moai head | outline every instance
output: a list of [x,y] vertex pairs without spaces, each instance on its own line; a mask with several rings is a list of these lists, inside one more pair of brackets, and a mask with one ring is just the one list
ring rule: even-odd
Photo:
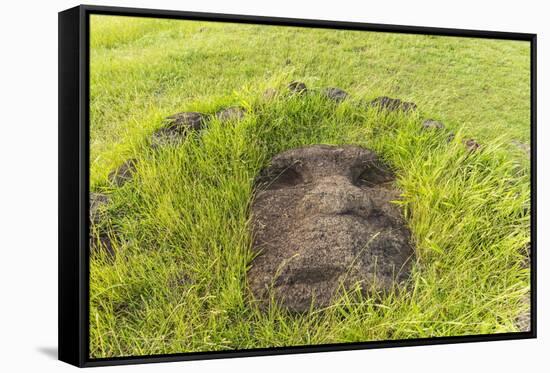
[[372,151],[356,146],[340,146],[314,145],[285,151],[272,158],[270,166],[261,173],[252,205],[252,223],[253,247],[257,254],[248,273],[248,282],[253,295],[265,304],[269,302],[270,292],[280,304],[293,311],[302,312],[312,307],[327,307],[340,286],[349,287],[359,285],[366,291],[373,289],[388,290],[407,277],[414,252],[409,242],[409,231],[404,224],[399,207],[389,202],[398,198],[398,191],[392,187],[393,176]]

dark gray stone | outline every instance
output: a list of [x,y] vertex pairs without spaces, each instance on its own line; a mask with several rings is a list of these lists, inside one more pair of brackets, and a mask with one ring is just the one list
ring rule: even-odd
[[476,140],[472,139],[466,139],[462,141],[467,151],[472,152],[474,152],[480,149],[481,146]]
[[109,181],[119,187],[120,187],[132,179],[133,175],[137,169],[137,159],[130,159],[125,161],[121,166],[111,172],[108,177]]
[[323,96],[324,96],[336,102],[340,102],[344,100],[349,96],[348,93],[343,90],[339,88],[334,87],[330,87],[323,90],[322,91]]
[[170,116],[166,118],[167,126],[160,129],[153,133],[151,140],[151,147],[156,148],[163,146],[177,145],[181,143],[189,131],[200,131],[205,125],[208,117],[204,114],[196,112],[182,112]]
[[198,131],[198,130],[202,129],[206,121],[207,117],[206,115],[198,112],[180,112],[167,117],[166,116],[166,121],[170,127],[177,127],[181,132],[185,131],[189,129]]
[[223,122],[232,121],[238,121],[244,119],[246,113],[245,109],[235,106],[218,111],[215,116],[221,121]]
[[90,208],[89,206],[90,214],[90,221],[95,224],[99,223],[104,214],[104,210],[106,206],[110,202],[110,198],[106,195],[101,193],[90,192],[89,198]]
[[426,130],[439,129],[443,129],[445,128],[444,124],[438,121],[431,119],[425,119],[422,124],[422,128]]
[[103,229],[97,226],[100,224],[101,220],[105,218],[105,208],[110,203],[110,199],[106,194],[91,192],[89,196],[90,206],[90,226],[89,233],[90,253],[93,255],[99,252],[105,252],[110,257],[114,257],[114,250],[109,236],[100,229]]
[[395,111],[403,111],[405,112],[415,110],[417,109],[417,105],[412,102],[406,102],[396,98],[391,98],[386,96],[382,96],[374,99],[368,103],[369,108],[370,107],[376,108],[380,110]]
[[293,82],[289,83],[288,88],[290,92],[298,94],[303,94],[307,92],[307,88],[305,84],[305,83],[298,81],[291,81]]
[[252,219],[253,249],[257,254],[248,273],[248,283],[253,294],[263,306],[269,303],[269,292],[271,287],[276,301],[291,311],[300,312],[308,310],[310,306],[319,307],[328,306],[341,285],[347,288],[358,284],[368,295],[372,289],[383,294],[408,278],[414,254],[410,241],[410,233],[404,222],[401,212],[397,205],[389,202],[399,198],[399,192],[393,185],[394,176],[372,151],[356,146],[340,146],[315,145],[285,151],[272,158],[271,165],[262,172],[257,180],[256,193],[251,207]]
[[455,137],[455,136],[454,132],[449,132],[447,138],[447,142],[449,143],[453,141]]
[[115,252],[110,236],[105,233],[101,233],[97,236],[90,235],[90,255],[97,255],[101,253],[105,253],[110,258],[115,258]]

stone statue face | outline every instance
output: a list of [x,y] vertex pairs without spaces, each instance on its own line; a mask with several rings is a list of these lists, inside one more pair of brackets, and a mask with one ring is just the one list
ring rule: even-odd
[[392,187],[393,176],[372,151],[356,146],[339,146],[314,145],[285,151],[272,158],[270,166],[261,173],[252,205],[252,220],[253,248],[257,254],[248,273],[248,282],[253,295],[265,304],[269,301],[270,290],[278,302],[292,311],[303,312],[312,307],[323,307],[328,305],[340,286],[349,287],[359,284],[365,291],[391,289],[394,283],[404,280],[408,275],[414,251],[409,242],[409,232],[403,221],[399,207],[389,202],[398,198],[398,191]]

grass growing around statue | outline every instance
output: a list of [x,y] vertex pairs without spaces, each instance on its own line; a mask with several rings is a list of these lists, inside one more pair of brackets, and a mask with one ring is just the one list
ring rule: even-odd
[[[529,43],[508,41],[308,29],[117,17],[91,16],[90,190],[106,199],[98,209],[101,218],[93,225],[92,242],[103,236],[110,247],[93,251],[90,260],[90,355],[94,358],[191,352],[510,332],[519,330],[518,319],[528,311],[529,275],[526,254],[530,238],[530,188],[529,159],[521,145],[529,144]],[[255,178],[276,153],[309,144],[354,144],[373,150],[396,171],[396,183],[402,194],[399,200],[414,240],[416,258],[407,290],[380,297],[366,297],[352,290],[342,293],[331,306],[296,314],[275,305],[263,311],[251,300],[246,281],[247,270],[253,258],[249,228],[251,202]],[[152,133],[166,125],[164,118],[186,110],[210,115],[200,131],[190,131],[178,145],[151,148]],[[379,96],[397,97],[418,104],[417,111],[378,111],[365,103]],[[108,176],[127,160],[132,160],[131,177],[116,186]],[[351,95],[339,104],[324,97],[320,90],[326,87],[340,87]],[[244,117],[222,120],[214,114],[234,105],[244,110]],[[291,80],[305,81],[309,94],[291,94],[286,87]],[[422,122],[430,117],[445,124],[445,129],[423,130]],[[482,146],[470,152],[464,144],[472,138]]]

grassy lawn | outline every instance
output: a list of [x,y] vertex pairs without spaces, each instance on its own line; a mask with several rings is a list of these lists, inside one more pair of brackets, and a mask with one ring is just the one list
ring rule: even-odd
[[[101,16],[91,16],[91,102],[90,165],[91,191],[107,194],[111,200],[97,229],[117,233],[113,235],[114,257],[100,251],[90,259],[90,356],[106,357],[443,336],[453,336],[517,331],[516,318],[529,309],[524,300],[529,291],[529,270],[525,265],[525,247],[529,242],[529,159],[513,142],[529,143],[529,43],[523,42],[307,29]],[[254,178],[274,154],[293,147],[319,143],[361,145],[374,150],[397,170],[397,183],[402,192],[401,204],[416,245],[417,258],[408,290],[381,298],[365,298],[353,290],[342,294],[329,308],[296,315],[274,306],[261,312],[251,300],[246,285],[246,272],[252,258],[248,225]],[[202,133],[189,135],[180,146],[152,150],[148,140],[166,116],[183,111],[211,113],[235,104],[248,110],[244,120],[223,123],[213,118]],[[338,105],[318,95],[294,96],[284,93],[290,80],[302,80],[312,89],[335,86],[350,92],[351,98]],[[382,113],[365,107],[363,101],[384,95],[415,102],[420,110],[408,113]],[[134,179],[118,188],[109,183],[108,174],[129,158],[138,160]],[[457,135],[448,143],[446,131],[421,131],[421,122],[428,117],[439,120]],[[461,140],[474,137],[482,146],[481,152],[467,153]],[[281,93],[270,100],[262,95],[266,88],[276,88]]]

